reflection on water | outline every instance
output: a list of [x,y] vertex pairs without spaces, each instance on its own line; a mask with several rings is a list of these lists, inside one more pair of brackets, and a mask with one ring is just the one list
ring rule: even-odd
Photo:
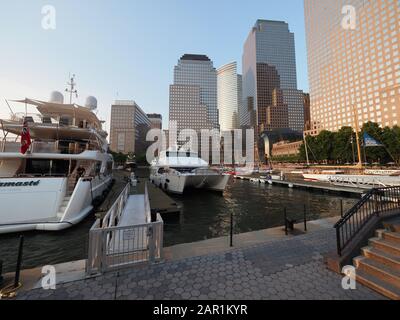
[[[87,254],[88,233],[95,220],[94,214],[78,225],[64,231],[54,232],[30,232],[24,233],[23,269],[31,268],[44,265],[61,263],[86,258]],[[3,272],[15,271],[19,241],[19,234],[11,234],[9,235],[0,235],[0,260],[4,260],[4,268]]]
[[[344,200],[344,209],[348,209],[357,202],[357,198],[348,198],[325,193],[314,193],[306,191],[275,186],[254,184],[246,181],[236,180],[228,187],[223,196],[214,193],[194,191],[181,196],[173,196],[176,202],[182,206],[183,214],[180,223],[165,225],[165,246],[203,240],[228,235],[230,223],[230,214],[233,213],[235,221],[235,232],[239,233],[253,231],[283,225],[283,211],[285,206],[290,217],[301,219],[303,215],[304,205],[306,205],[308,213],[308,219],[313,220],[325,217],[340,215],[340,200]],[[23,268],[29,268],[49,264],[54,264],[86,258],[87,252],[88,231],[94,222],[94,216],[91,216],[78,226],[61,232],[52,233],[42,232],[25,233],[24,260]],[[18,235],[0,236],[0,260],[5,261],[4,272],[13,271],[17,255],[18,241]]]
[[257,184],[240,180],[234,180],[228,187],[223,196],[212,193],[195,191],[181,196],[173,196],[176,202],[183,207],[183,216],[179,225],[165,225],[165,242],[167,246],[179,243],[192,242],[222,236],[229,234],[231,212],[234,216],[235,226],[235,232],[240,233],[254,231],[284,225],[283,216],[284,208],[287,207],[288,217],[303,220],[304,204],[307,209],[307,220],[313,220],[340,215],[340,200],[343,200],[344,211],[351,208],[359,199],[351,198],[319,192],[310,192],[303,190],[284,187]]

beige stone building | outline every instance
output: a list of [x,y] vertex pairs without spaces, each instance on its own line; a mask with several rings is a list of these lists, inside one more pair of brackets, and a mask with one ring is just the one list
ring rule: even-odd
[[400,38],[400,2],[396,0],[376,0],[372,1],[358,0],[305,0],[305,12],[307,39],[311,108],[311,120],[322,125],[324,129],[336,131],[345,126],[354,126],[356,118],[360,126],[369,121],[377,122],[383,126],[389,126],[400,125],[400,56],[399,52]]
[[311,121],[310,126],[309,124],[308,130],[304,131],[304,137],[311,136],[313,136],[314,137],[319,135],[324,129],[320,123],[315,121]]
[[273,145],[272,153],[272,157],[277,157],[294,156],[298,155],[300,153],[300,149],[303,144],[303,141],[293,142],[283,141]]
[[151,123],[151,129],[157,129],[162,130],[162,115],[158,114],[147,114],[147,116],[149,119]]
[[145,140],[147,132],[151,129],[151,123],[145,112],[133,101],[115,101],[115,104],[111,106],[111,116],[110,139],[110,149],[115,152],[120,152],[124,154],[133,153],[137,154],[145,151],[146,145]]

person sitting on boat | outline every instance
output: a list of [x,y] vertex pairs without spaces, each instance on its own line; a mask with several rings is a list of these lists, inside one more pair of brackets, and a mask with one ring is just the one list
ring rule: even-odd
[[76,180],[76,184],[77,184],[80,178],[84,177],[86,172],[85,168],[81,165],[80,165],[77,170]]

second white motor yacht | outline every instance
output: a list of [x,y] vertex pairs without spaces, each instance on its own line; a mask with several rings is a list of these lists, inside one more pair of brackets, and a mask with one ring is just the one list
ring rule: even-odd
[[198,157],[197,153],[177,151],[163,151],[151,164],[151,172],[150,179],[152,183],[169,192],[173,193],[182,194],[187,188],[204,189],[220,192],[224,191],[230,179],[230,175],[221,173],[217,170],[210,168],[209,163]]

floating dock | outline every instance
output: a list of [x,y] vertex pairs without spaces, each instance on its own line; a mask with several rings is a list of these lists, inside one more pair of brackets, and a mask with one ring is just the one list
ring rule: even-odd
[[132,188],[132,190],[139,194],[144,193],[144,188],[147,182],[148,191],[150,203],[151,211],[153,214],[158,213],[162,216],[163,220],[167,220],[172,219],[179,218],[181,213],[181,207],[170,197],[162,190],[154,185],[148,182],[148,179],[144,178],[139,178],[138,183],[136,188]]
[[318,183],[303,181],[304,182],[297,181],[293,181],[285,180],[287,181],[276,180],[272,180],[271,183],[267,180],[253,177],[249,176],[235,176],[235,179],[250,181],[255,183],[264,184],[268,184],[285,186],[291,188],[313,189],[316,190],[341,193],[348,193],[361,195],[365,194],[368,190],[366,189],[356,188],[343,186],[339,186],[328,184],[322,183]]

